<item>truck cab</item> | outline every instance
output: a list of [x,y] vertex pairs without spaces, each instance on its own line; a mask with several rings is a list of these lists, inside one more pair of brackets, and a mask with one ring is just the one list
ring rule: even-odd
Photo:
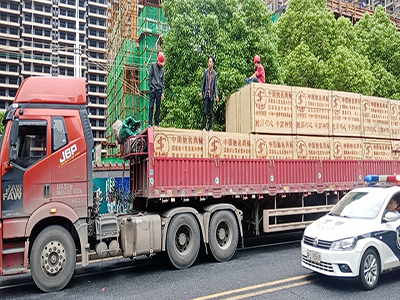
[[[76,257],[75,244],[80,246],[80,252],[86,252],[87,240],[86,218],[88,217],[88,207],[92,205],[92,175],[91,150],[93,146],[93,139],[86,108],[86,84],[84,78],[30,78],[24,81],[17,94],[14,102],[8,109],[4,118],[5,128],[1,144],[0,158],[1,164],[0,241],[0,272],[2,276],[26,272],[29,256],[38,237],[43,233],[42,229],[57,224],[59,230],[66,229],[72,233],[75,245],[70,245]],[[56,276],[66,268],[64,256],[58,256],[50,250],[46,255],[52,257],[54,262],[48,261],[48,276]]]

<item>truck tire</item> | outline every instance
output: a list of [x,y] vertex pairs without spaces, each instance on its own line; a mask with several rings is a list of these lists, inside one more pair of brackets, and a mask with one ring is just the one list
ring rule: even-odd
[[223,211],[218,211],[212,215],[209,228],[209,246],[212,254],[216,261],[227,261],[231,259],[235,253],[237,247],[238,241],[238,225],[236,219],[231,211],[225,210],[221,210]]
[[172,218],[167,231],[166,249],[172,265],[178,269],[182,269],[190,267],[196,261],[200,246],[200,232],[198,224],[195,218],[192,214],[178,214]]
[[52,225],[40,232],[33,244],[30,255],[30,264],[31,272],[34,282],[42,291],[47,292],[58,291],[64,288],[69,282],[73,274],[76,264],[76,247],[71,235],[64,227],[56,225]]
[[361,287],[366,290],[370,290],[375,288],[378,282],[380,273],[380,261],[379,256],[375,249],[370,248],[365,251],[362,257],[360,264],[359,276],[359,280]]

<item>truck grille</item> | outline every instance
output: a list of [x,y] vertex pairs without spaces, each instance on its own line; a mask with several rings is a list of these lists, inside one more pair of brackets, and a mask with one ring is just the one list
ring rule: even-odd
[[316,246],[314,246],[314,242],[315,238],[310,238],[312,237],[305,236],[304,239],[304,243],[311,246],[318,248],[325,249],[329,249],[331,246],[332,242],[322,240],[318,240],[318,242]]
[[325,271],[330,272],[334,272],[333,269],[332,264],[330,263],[321,261],[320,263],[312,261],[306,258],[308,257],[304,255],[302,255],[302,259],[303,263],[308,265],[314,268]]

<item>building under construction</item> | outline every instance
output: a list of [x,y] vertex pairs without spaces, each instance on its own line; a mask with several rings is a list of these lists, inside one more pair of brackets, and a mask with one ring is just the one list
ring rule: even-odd
[[107,58],[110,68],[107,80],[107,98],[108,102],[107,135],[108,154],[112,156],[116,154],[115,139],[112,133],[112,124],[117,120],[124,120],[131,116],[135,119],[142,121],[143,130],[148,126],[149,93],[148,80],[148,71],[151,64],[156,61],[158,52],[162,50],[162,39],[168,29],[161,5],[161,0],[112,0],[109,6],[107,24]]
[[[336,18],[343,16],[347,17],[352,19],[353,23],[357,22],[362,18],[365,13],[369,13],[372,15],[378,5],[381,5],[388,14],[392,22],[397,26],[398,30],[400,30],[400,0],[327,0],[328,9],[334,13]],[[276,21],[279,17],[285,10],[289,0],[265,0],[267,5],[270,10],[275,13],[274,20]]]

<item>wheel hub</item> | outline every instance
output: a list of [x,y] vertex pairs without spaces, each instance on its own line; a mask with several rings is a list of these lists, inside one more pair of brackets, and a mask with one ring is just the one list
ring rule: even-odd
[[217,234],[218,239],[222,241],[223,240],[225,239],[226,235],[226,230],[223,228],[219,228]]
[[178,237],[178,242],[180,246],[184,246],[185,245],[187,241],[187,237],[185,233],[181,232]]
[[61,243],[55,241],[51,241],[44,247],[42,252],[41,259],[41,265],[44,272],[49,275],[57,275],[64,268],[66,261],[66,255],[64,247]]

